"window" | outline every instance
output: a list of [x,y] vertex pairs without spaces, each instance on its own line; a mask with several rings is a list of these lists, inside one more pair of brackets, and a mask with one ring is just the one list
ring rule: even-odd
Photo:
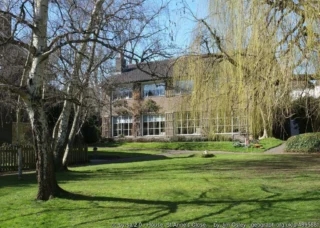
[[165,94],[165,83],[157,83],[155,84],[147,84],[143,86],[143,95],[144,97],[155,96],[164,96]]
[[120,88],[116,89],[113,93],[113,100],[122,99],[130,99],[132,98],[132,94],[133,90],[134,89],[127,87],[123,88]]
[[132,117],[128,116],[120,116],[116,117],[113,117],[113,136],[132,136]]
[[175,113],[176,125],[176,134],[183,135],[191,134],[195,134],[197,135],[201,134],[200,123],[200,121],[197,115],[191,115],[191,113],[187,112],[181,112],[179,113]]
[[216,134],[231,134],[244,133],[246,132],[247,124],[247,118],[244,116],[238,117],[240,116],[236,116],[225,114],[221,114],[220,112],[220,116],[218,113],[216,116],[212,116],[208,118],[202,120],[203,123],[208,123],[208,125],[206,125],[202,126],[202,130],[205,132],[210,133],[208,132],[213,132]]
[[175,94],[190,94],[192,92],[193,88],[193,81],[191,80],[182,80],[180,81],[176,81],[175,92]]
[[165,135],[165,117],[162,115],[144,115],[143,118],[143,135]]

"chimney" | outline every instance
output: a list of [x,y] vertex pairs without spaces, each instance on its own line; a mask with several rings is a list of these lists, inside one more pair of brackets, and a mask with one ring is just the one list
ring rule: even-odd
[[0,37],[2,36],[6,38],[9,38],[11,35],[11,16],[5,13],[0,13]]
[[116,72],[120,72],[120,73],[124,72],[124,71],[126,67],[126,59],[125,61],[123,53],[120,53],[118,57],[116,57]]

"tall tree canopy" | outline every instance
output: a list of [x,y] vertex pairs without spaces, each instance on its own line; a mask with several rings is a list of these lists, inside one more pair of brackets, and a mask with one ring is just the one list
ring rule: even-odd
[[[176,80],[187,79],[194,81],[194,89],[190,99],[193,110],[199,111],[209,119],[214,119],[217,115],[244,116],[248,119],[248,129],[250,133],[256,136],[263,134],[266,138],[272,131],[272,123],[285,115],[278,112],[288,109],[291,100],[292,80],[296,79],[298,74],[319,74],[320,28],[320,1],[304,0],[210,0],[208,4],[208,17],[200,18],[194,15],[185,3],[185,6],[197,24],[193,34],[193,40],[189,51],[191,56],[181,59],[176,68]],[[209,131],[214,133],[218,130],[209,127]],[[208,121],[209,126],[214,125],[213,121]]]

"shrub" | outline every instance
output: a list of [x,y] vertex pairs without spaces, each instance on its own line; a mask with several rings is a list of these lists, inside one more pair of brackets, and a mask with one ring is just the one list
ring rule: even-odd
[[146,100],[145,101],[142,108],[143,112],[151,112],[158,113],[160,109],[160,106],[154,101],[150,99]]
[[99,124],[99,118],[96,116],[92,116],[88,118],[88,119],[83,125],[81,131],[82,134],[85,142],[88,144],[90,144],[98,142],[100,140],[101,134]]
[[316,133],[308,133],[302,134],[295,136],[292,137],[287,140],[285,151],[288,152],[295,152],[314,153],[320,153],[320,132]]
[[233,143],[233,147],[237,148],[238,147],[243,147],[243,143],[242,145],[240,141],[234,141]]

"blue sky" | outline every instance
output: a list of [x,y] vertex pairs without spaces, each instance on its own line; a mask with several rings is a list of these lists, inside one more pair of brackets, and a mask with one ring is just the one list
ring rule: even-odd
[[[174,43],[183,48],[187,47],[190,43],[191,39],[192,30],[195,26],[195,22],[194,22],[186,9],[184,9],[182,3],[181,5],[181,0],[172,0],[169,6],[170,14],[170,19],[173,23],[171,28],[174,33]],[[199,18],[204,18],[206,14],[207,8],[207,0],[185,0],[185,1],[194,14]]]

